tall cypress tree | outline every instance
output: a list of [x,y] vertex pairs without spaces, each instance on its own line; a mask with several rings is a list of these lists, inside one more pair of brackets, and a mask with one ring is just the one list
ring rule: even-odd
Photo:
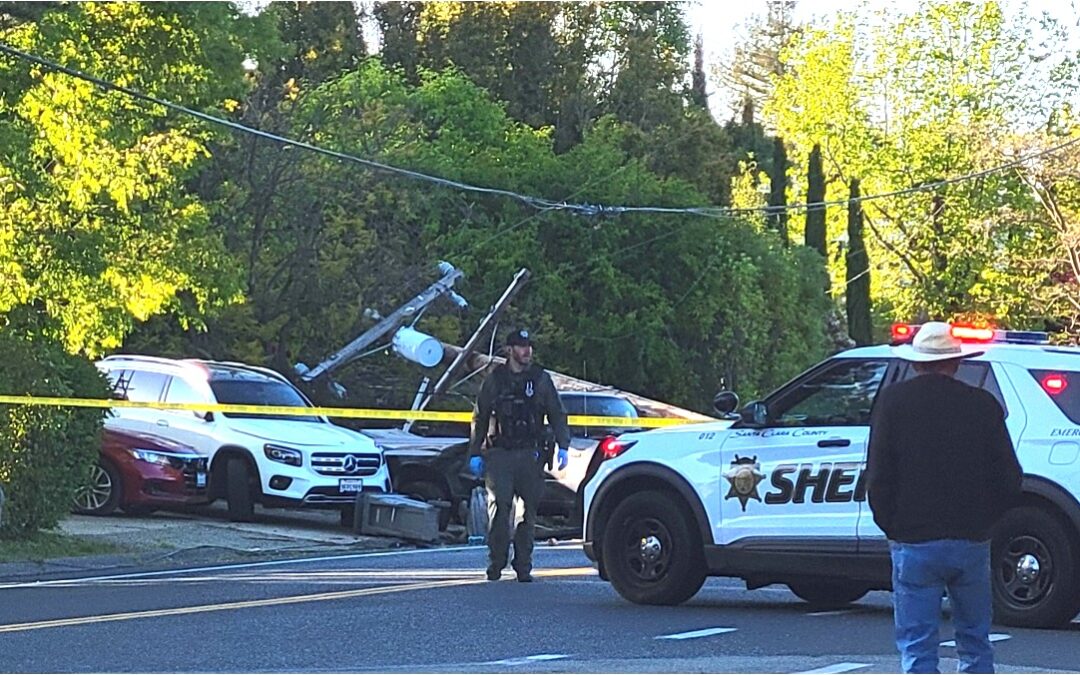
[[694,67],[692,73],[691,101],[702,108],[708,111],[708,95],[706,89],[706,76],[704,68],[704,57],[703,38],[700,33],[695,37],[694,48]]
[[[818,251],[824,258],[827,254],[826,243],[826,211],[824,206],[809,207],[806,214],[805,245]],[[825,184],[820,145],[815,144],[809,157],[808,168],[808,179],[807,202],[811,204],[823,202],[825,198]]]
[[787,177],[786,170],[788,165],[786,151],[782,137],[774,137],[773,154],[770,175],[771,190],[768,203],[770,207],[778,207],[770,210],[769,225],[778,232],[784,244],[788,244],[786,201]]
[[848,324],[848,333],[857,345],[867,345],[873,342],[871,314],[869,261],[863,235],[863,215],[860,200],[860,179],[852,178],[850,185],[850,191],[848,207],[848,249],[846,255],[846,305]]

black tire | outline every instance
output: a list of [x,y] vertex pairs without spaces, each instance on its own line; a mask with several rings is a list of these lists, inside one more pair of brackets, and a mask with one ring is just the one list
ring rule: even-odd
[[1080,573],[1075,540],[1057,518],[1047,510],[1031,506],[1014,508],[1006,513],[996,528],[992,543],[991,563],[995,620],[1005,625],[1042,628],[1054,628],[1067,624],[1080,610]]
[[101,457],[92,467],[86,484],[78,488],[73,498],[72,509],[75,513],[87,515],[103,516],[112,514],[118,508],[123,492],[122,476],[112,463]]
[[866,586],[842,580],[820,580],[808,579],[806,580],[792,581],[787,584],[792,593],[813,606],[826,608],[839,607],[855,602],[865,596],[869,590]]
[[[408,482],[399,488],[399,492],[417,500],[426,502],[439,501],[452,502],[450,496],[435,482],[427,480],[417,480]],[[440,531],[445,531],[450,523],[451,515],[451,508],[439,508],[438,527]]]
[[226,464],[226,495],[229,519],[234,522],[250,522],[254,515],[253,482],[252,472],[246,460],[239,457],[229,457]]
[[629,496],[616,506],[602,534],[601,547],[604,567],[616,591],[629,601],[639,604],[660,605],[677,605],[693,597],[701,589],[706,577],[703,546],[691,516],[683,510],[669,493],[647,491]]

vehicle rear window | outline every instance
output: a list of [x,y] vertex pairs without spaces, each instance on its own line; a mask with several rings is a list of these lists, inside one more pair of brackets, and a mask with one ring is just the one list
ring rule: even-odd
[[[957,379],[971,386],[983,389],[995,397],[1007,417],[1008,409],[999,385],[990,364],[985,362],[967,360],[960,363],[956,376]],[[916,372],[909,362],[900,362],[900,371],[895,381],[903,381],[916,376]]]
[[[1046,394],[1069,419],[1075,424],[1080,424],[1080,372],[1076,371],[1050,370],[1034,370],[1028,370]],[[1052,375],[1062,376],[1065,386],[1059,393],[1052,393],[1044,383],[1046,379]]]
[[[275,406],[310,407],[309,403],[291,385],[269,379],[253,379],[249,378],[223,379],[210,379],[210,386],[218,403],[227,404]],[[242,418],[280,419],[297,421],[318,422],[323,420],[315,416],[300,416],[251,413],[224,413],[227,417]]]
[[137,402],[158,402],[168,376],[156,372],[132,370],[111,371],[108,377],[113,387],[113,398]]

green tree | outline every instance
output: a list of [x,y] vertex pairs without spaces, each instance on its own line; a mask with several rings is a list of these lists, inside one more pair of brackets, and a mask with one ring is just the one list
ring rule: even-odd
[[[844,200],[849,179],[858,175],[864,193],[889,193],[930,185],[941,179],[980,172],[1007,159],[1009,131],[1048,117],[1068,88],[1046,87],[1048,73],[1067,61],[1052,23],[1044,46],[1034,39],[1034,27],[1021,10],[1009,20],[1000,3],[924,2],[907,16],[881,12],[872,24],[861,24],[848,14],[827,27],[806,30],[784,54],[786,67],[766,108],[766,115],[788,143],[796,159],[806,155],[820,143],[828,200]],[[1029,293],[1017,263],[1038,254],[1032,247],[1039,237],[1030,237],[1032,203],[1015,175],[1002,171],[935,190],[868,202],[863,216],[870,233],[866,245],[875,265],[872,294],[887,314],[906,321],[917,316],[948,317],[961,313],[991,314],[1004,324],[1024,324],[1040,316],[1034,294]],[[836,241],[846,225],[837,211],[828,217],[827,240]],[[835,285],[841,283],[842,267],[838,258],[829,262]]]
[[691,100],[694,104],[706,110],[709,110],[708,99],[708,94],[706,90],[706,85],[707,79],[704,64],[704,47],[702,35],[700,33],[695,37],[694,48],[694,65],[692,73]]
[[733,96],[734,112],[739,115],[747,104],[757,110],[761,110],[772,95],[777,78],[784,76],[786,63],[782,55],[799,33],[800,27],[794,19],[795,0],[782,0],[768,3],[765,16],[756,15],[745,23],[745,38],[735,43],[731,58],[718,67],[719,78]]
[[[6,498],[0,523],[0,539],[26,537],[41,529],[53,528],[70,511],[76,488],[84,485],[99,454],[101,446],[100,432],[105,411],[100,409],[0,404],[0,482]],[[0,345],[5,357],[0,363],[0,391],[7,395],[26,396],[103,398],[108,394],[105,380],[89,360],[66,353],[61,344],[27,328],[36,322],[35,316],[21,317],[22,310],[15,310],[15,316],[9,315],[0,334]]]
[[770,188],[769,207],[775,207],[775,211],[770,215],[770,227],[775,229],[784,243],[788,243],[787,225],[788,219],[787,208],[787,177],[788,165],[786,149],[782,138],[777,137],[773,139],[773,148],[772,161],[770,169]]
[[[185,187],[206,163],[208,132],[198,125],[117,93],[103,93],[88,83],[6,57],[0,60],[0,265],[6,272],[0,280],[0,315],[30,304],[51,320],[49,330],[71,350],[96,354],[117,347],[136,322],[166,311],[179,311],[183,321],[197,321],[212,306],[235,299],[238,288],[219,239],[210,231],[208,210]],[[207,109],[223,106],[243,94],[241,43],[249,22],[226,4],[188,4],[82,3],[45,12],[39,19],[4,30],[0,39],[17,47],[143,91]]]
[[857,345],[868,345],[873,343],[873,330],[871,318],[870,277],[870,267],[863,234],[863,214],[860,199],[860,180],[853,178],[850,184],[848,211],[848,244],[846,252],[846,275],[845,298],[848,327],[848,333]]
[[826,207],[820,204],[825,201],[825,182],[822,165],[821,150],[819,145],[815,144],[808,157],[807,184],[807,203],[811,205],[807,210],[804,241],[806,246],[818,252],[823,258],[827,258],[826,215]]

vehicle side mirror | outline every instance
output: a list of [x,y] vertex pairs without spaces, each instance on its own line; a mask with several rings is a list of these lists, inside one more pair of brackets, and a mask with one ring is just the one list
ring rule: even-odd
[[213,412],[209,411],[194,411],[193,413],[195,417],[203,420],[208,423],[214,421],[214,417]]
[[725,417],[731,414],[738,408],[739,402],[738,396],[733,392],[725,390],[716,394],[713,400],[713,407],[715,411]]
[[751,401],[740,413],[740,417],[742,422],[748,425],[755,426],[765,426],[769,418],[767,406],[763,401]]

